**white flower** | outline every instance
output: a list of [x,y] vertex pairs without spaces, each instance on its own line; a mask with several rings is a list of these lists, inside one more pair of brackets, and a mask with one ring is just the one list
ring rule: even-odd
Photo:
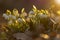
[[16,16],[12,15],[12,19],[16,19]]
[[12,15],[9,15],[9,18],[16,19],[16,16]]
[[5,19],[9,19],[9,16],[5,16]]
[[7,16],[5,15],[7,14],[3,14],[3,17]]
[[34,11],[30,11],[29,14],[34,14]]
[[12,15],[9,15],[9,18],[12,18]]
[[20,18],[17,19],[18,22],[22,22],[22,19]]
[[3,14],[3,16],[5,19],[9,19],[9,16],[7,14]]

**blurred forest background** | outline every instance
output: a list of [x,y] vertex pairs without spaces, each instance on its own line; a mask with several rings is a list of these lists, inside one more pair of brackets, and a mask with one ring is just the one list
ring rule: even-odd
[[[47,0],[43,1],[45,0],[0,0],[0,11],[2,12],[3,12],[7,9],[11,9],[12,10],[14,8],[16,8],[20,11],[22,8],[26,8],[25,9],[27,12],[31,10],[32,9],[32,5],[34,5],[39,9],[44,9],[45,7],[45,9],[49,7],[50,3],[49,2],[51,1]],[[4,11],[2,11],[2,10],[3,10]]]

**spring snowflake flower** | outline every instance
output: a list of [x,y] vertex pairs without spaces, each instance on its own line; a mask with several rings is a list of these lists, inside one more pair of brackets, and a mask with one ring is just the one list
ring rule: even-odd
[[34,14],[34,11],[30,11],[29,14]]
[[5,14],[3,14],[3,17],[8,16]]
[[3,16],[5,19],[9,19],[9,16],[7,14],[3,14]]
[[20,18],[17,19],[18,22],[22,22],[22,19]]
[[12,15],[9,15],[9,18],[16,19],[16,16]]
[[12,15],[9,15],[9,18],[12,18]]
[[30,11],[29,13],[29,17],[32,18],[34,13],[34,11]]
[[16,19],[16,16],[12,15],[12,19]]
[[6,16],[5,19],[9,19],[9,16]]

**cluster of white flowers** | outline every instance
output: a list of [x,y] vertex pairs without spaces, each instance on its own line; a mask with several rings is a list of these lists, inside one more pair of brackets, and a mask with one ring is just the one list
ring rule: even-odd
[[9,18],[14,19],[16,19],[16,16],[13,15],[9,15]]
[[9,19],[9,16],[7,14],[3,14],[3,16],[5,19]]
[[[23,21],[19,16],[18,10],[16,9],[14,9],[12,14],[9,9],[6,14],[5,12],[3,15],[3,16],[7,21],[8,19],[8,24],[11,24],[18,21],[18,22],[22,22]],[[10,11],[10,15],[9,13]]]
[[29,14],[34,14],[34,11],[30,11]]
[[[33,29],[32,30],[34,29],[37,33],[40,33],[41,30],[41,27],[43,31],[45,30],[45,27],[43,28],[43,23],[45,24],[44,20],[45,21],[45,18],[47,19],[49,16],[48,16],[48,11],[47,10],[37,10],[35,6],[33,6],[34,7],[32,11],[29,12],[28,14],[24,11],[24,8],[22,9],[22,13],[20,14],[18,13],[18,10],[16,9],[13,10],[13,12],[11,12],[8,10],[8,12],[4,14],[3,14],[3,16],[5,19],[8,20],[8,24],[12,24],[12,27],[15,27],[16,29],[18,28],[18,31],[19,31],[18,33],[12,35],[18,40],[22,39],[22,40],[28,40],[34,34],[33,32],[29,31],[31,25],[31,29],[33,27]],[[48,34],[40,34],[40,37],[44,38],[43,38],[48,40],[50,37]],[[51,19],[49,19],[56,24],[56,22],[60,22],[60,21],[57,21],[57,20],[60,20],[59,17],[56,17],[55,21]],[[43,21],[42,25],[41,25],[41,22],[40,22],[41,20]],[[15,31],[15,29],[14,28],[12,28],[13,31]],[[19,33],[19,32],[21,32],[21,31],[25,33]],[[10,13],[8,13],[9,11]],[[31,24],[31,23],[33,23]],[[35,26],[33,27],[33,26]],[[25,28],[25,27],[27,27]],[[34,28],[34,27],[36,27]],[[8,13],[8,14],[7,13]],[[55,22],[56,21],[56,22]],[[47,24],[48,25],[48,24]],[[10,26],[10,25],[9,25]],[[35,25],[36,25],[36,26]],[[50,30],[50,29],[49,29]],[[40,31],[39,30],[40,30]],[[58,37],[58,36],[57,36]],[[30,40],[31,40],[31,39]]]
[[6,19],[10,19],[8,18],[15,19],[16,19],[16,16],[12,15],[3,14],[3,17]]
[[20,18],[17,19],[18,22],[22,22],[22,19]]
[[[44,14],[45,11],[43,10],[38,10],[34,7],[36,6],[33,6],[35,9],[31,11],[27,14],[23,9],[21,14],[19,14],[17,9],[15,9],[11,12],[9,9],[6,14],[3,14],[3,17],[7,20],[8,20],[9,25],[10,24],[14,21],[17,21],[15,22],[19,21],[18,22],[27,21],[29,22],[32,17],[35,21],[35,17],[36,19],[38,15],[38,17],[44,18],[48,17],[47,14]],[[35,11],[34,12],[34,10],[35,10]],[[39,20],[40,20],[40,19],[39,18]],[[36,16],[36,15],[37,15],[37,16]]]

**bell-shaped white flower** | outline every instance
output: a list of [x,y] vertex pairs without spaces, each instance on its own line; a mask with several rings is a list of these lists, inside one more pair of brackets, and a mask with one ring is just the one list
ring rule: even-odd
[[3,14],[3,17],[8,16],[5,14]]
[[34,14],[34,11],[30,11],[29,14]]
[[20,18],[17,19],[18,22],[22,22],[23,20]]
[[16,19],[16,16],[12,15],[12,19]]
[[12,18],[12,15],[9,15],[9,18]]
[[16,19],[16,16],[13,15],[9,15],[9,18],[14,19]]
[[3,16],[5,19],[9,19],[9,16],[7,14],[3,14]]
[[6,16],[5,19],[9,19],[9,16]]

